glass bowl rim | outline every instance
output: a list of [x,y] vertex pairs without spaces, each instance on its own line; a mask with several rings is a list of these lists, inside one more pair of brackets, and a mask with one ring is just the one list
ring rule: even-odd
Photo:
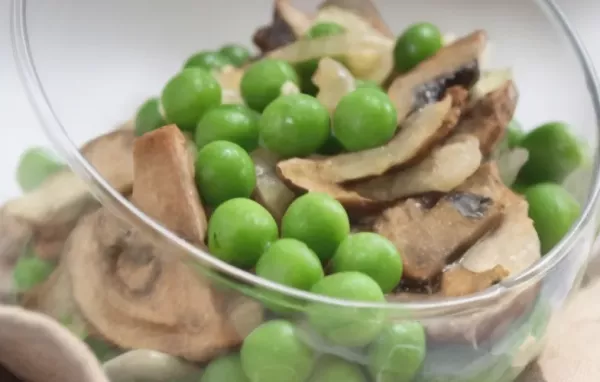
[[[73,171],[87,183],[93,195],[116,216],[149,235],[158,236],[185,253],[189,260],[201,263],[211,269],[249,285],[256,286],[307,302],[315,302],[347,307],[406,311],[423,316],[433,316],[483,307],[491,305],[510,292],[524,288],[539,281],[559,263],[569,253],[586,227],[593,219],[597,202],[600,196],[600,156],[596,155],[593,168],[591,188],[584,208],[579,218],[560,242],[537,262],[520,274],[483,291],[465,297],[438,298],[412,302],[360,302],[323,296],[300,290],[270,281],[228,264],[182,239],[141,211],[107,183],[82,155],[53,110],[37,72],[31,53],[26,16],[28,0],[12,0],[11,5],[10,25],[13,51],[21,81],[24,86],[31,105],[45,133],[56,149],[65,159]],[[580,39],[563,12],[554,0],[534,0],[542,11],[546,13],[549,21],[555,23],[575,55],[585,78],[596,118],[596,128],[600,133],[600,85],[592,63]]]

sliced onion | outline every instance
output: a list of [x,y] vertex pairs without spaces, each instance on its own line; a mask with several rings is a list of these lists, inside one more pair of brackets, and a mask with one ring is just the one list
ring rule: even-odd
[[348,33],[340,35],[326,37],[313,40],[301,40],[269,53],[269,57],[283,60],[293,63],[297,63],[325,57],[344,57],[347,65],[351,72],[358,78],[372,80],[382,84],[392,68],[392,59],[393,41],[374,34],[359,35],[354,33]]
[[331,114],[335,109],[340,99],[345,95],[355,90],[356,86],[354,77],[346,67],[337,61],[327,57],[320,60],[318,68],[313,77],[313,83],[319,88],[319,92],[317,98],[328,110]]

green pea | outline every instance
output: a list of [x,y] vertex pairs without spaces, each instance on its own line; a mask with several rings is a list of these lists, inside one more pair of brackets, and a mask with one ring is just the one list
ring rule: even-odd
[[339,245],[349,233],[350,227],[348,215],[342,205],[329,195],[322,193],[308,193],[296,199],[289,207],[283,216],[281,225],[282,237],[296,239],[303,242],[316,253],[323,263],[327,262],[333,255]]
[[251,382],[303,382],[309,377],[314,365],[314,355],[312,351],[298,336],[297,329],[292,323],[282,320],[273,320],[263,324],[250,333],[243,343],[241,349],[241,360],[244,371]]
[[195,135],[196,147],[201,148],[212,142],[221,140],[236,143],[248,152],[255,150],[258,146],[258,130],[260,115],[252,109],[242,105],[222,105],[207,112],[198,124]]
[[[309,321],[314,328],[325,337],[336,344],[349,347],[361,347],[369,344],[378,336],[383,327],[385,319],[385,312],[379,309],[373,309],[346,307],[320,303],[313,303],[308,309]],[[336,298],[366,302],[385,302],[384,294],[378,284],[367,275],[357,272],[343,272],[327,276],[312,287],[311,292],[321,295]]]
[[357,89],[360,88],[365,88],[377,90],[384,92],[386,92],[384,90],[377,82],[370,80],[355,79],[355,85]]
[[316,153],[323,155],[330,156],[339,154],[343,152],[344,148],[337,138],[330,132],[329,136],[323,145],[319,149]]
[[201,196],[205,202],[212,206],[216,206],[230,199],[241,197],[250,197],[256,185],[256,174],[254,164],[248,153],[241,147],[235,143],[224,141],[215,141],[208,144],[198,151],[195,164],[196,172],[196,182]]
[[227,201],[220,205],[211,216],[208,226],[208,246],[213,255],[224,261],[242,268],[251,268],[255,266],[260,257],[266,250],[278,237],[278,227],[274,219],[264,207],[250,199],[238,198]]
[[333,131],[335,136],[348,151],[359,151],[380,146],[386,143],[394,136],[397,125],[397,112],[388,95],[383,92],[374,89],[362,88],[345,95],[339,102],[333,116]]
[[369,369],[374,379],[383,382],[410,382],[419,370],[425,358],[426,352],[426,337],[424,328],[419,322],[406,322],[396,323],[386,327],[381,333],[378,338],[369,348]]
[[320,358],[315,367],[315,370],[308,382],[367,382],[367,379],[359,366],[337,357],[328,355]]
[[260,277],[302,290],[309,290],[313,285],[324,277],[324,272],[320,261],[316,254],[305,244],[295,239],[280,239],[271,245],[264,254],[260,258],[256,267],[256,274]]
[[28,192],[36,189],[51,175],[64,169],[65,167],[56,157],[52,152],[44,148],[38,147],[34,147],[27,150],[21,155],[16,174],[17,181],[23,191]]
[[46,261],[34,256],[30,257],[20,257],[13,271],[13,280],[18,291],[25,291],[45,281],[55,269],[55,265],[53,263]]
[[330,22],[320,22],[311,27],[307,33],[306,33],[305,37],[309,39],[314,39],[336,35],[342,34],[346,32],[345,28],[338,23]]
[[161,113],[160,108],[160,100],[157,98],[152,98],[145,101],[138,110],[135,120],[135,132],[136,136],[140,136],[144,134],[157,129],[166,125],[168,125]]
[[563,188],[559,185],[550,183],[542,183],[530,187],[526,190],[525,195],[529,205],[529,216],[533,221],[540,240],[542,252],[546,253],[552,249],[563,237],[570,229],[573,224],[580,215],[581,209],[577,200]]
[[516,120],[512,120],[507,127],[506,134],[505,138],[507,142],[509,148],[514,148],[520,146],[521,142],[527,134],[523,130],[522,125]]
[[240,354],[232,354],[220,357],[210,362],[206,368],[199,382],[249,382],[249,381],[244,372],[242,366]]
[[570,128],[567,124],[559,122],[553,122],[542,125],[529,133],[521,141],[520,146],[528,150],[529,154],[529,159],[520,171],[518,180],[522,183],[531,184],[546,182],[562,183],[570,173],[579,167],[584,161],[584,153],[581,146],[577,140],[573,135]]
[[203,51],[195,54],[186,61],[184,68],[200,68],[209,71],[213,70],[217,70],[227,65],[232,64],[227,56],[219,52]]
[[224,46],[220,49],[219,53],[227,58],[234,66],[239,67],[243,66],[244,64],[248,62],[251,56],[251,52],[245,47],[241,45],[237,44],[229,44]]
[[[320,58],[316,58],[307,61],[296,63],[295,67],[300,79],[302,92],[311,95],[317,95],[318,89],[312,80],[312,78],[318,67]],[[306,34],[305,38],[310,39],[314,39],[336,35],[345,33],[345,28],[337,23],[329,22],[323,22],[314,25]],[[338,61],[343,61],[343,57],[337,57]]]
[[528,187],[528,185],[526,185],[518,183],[513,183],[515,184],[511,185],[511,190],[516,193],[522,195],[524,195]]
[[398,72],[403,73],[409,71],[421,62],[434,55],[443,47],[443,37],[439,29],[434,25],[430,23],[417,23],[409,27],[397,40],[394,50],[394,54],[395,68]]
[[247,105],[254,110],[261,112],[274,100],[280,96],[281,92],[281,87],[287,82],[291,82],[299,86],[299,81],[297,73],[291,65],[285,61],[273,59],[263,59],[252,64],[246,71],[241,80],[241,93]]
[[193,132],[199,121],[207,111],[221,104],[222,90],[217,80],[208,71],[198,68],[189,68],[183,70],[169,81],[162,92],[161,101],[165,113],[166,119],[178,125],[179,128],[185,131]]
[[331,268],[333,272],[341,272],[354,271],[361,272],[369,276],[378,283],[384,293],[390,293],[399,284],[403,270],[403,265],[401,257],[396,248],[389,240],[377,234],[368,232],[364,232],[350,235],[340,244],[331,262]]
[[293,94],[280,97],[274,101],[265,109],[260,121],[259,128],[260,142],[268,149],[284,158],[305,156],[315,153],[327,140],[330,134],[330,118],[327,109],[314,97],[303,94]]

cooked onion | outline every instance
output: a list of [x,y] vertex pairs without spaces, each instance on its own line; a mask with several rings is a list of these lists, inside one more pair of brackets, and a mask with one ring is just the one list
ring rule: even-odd
[[345,95],[356,89],[355,80],[353,76],[346,67],[337,61],[327,57],[320,60],[318,68],[313,77],[313,83],[319,88],[319,92],[317,98],[332,114],[335,109],[340,99]]
[[270,53],[268,57],[285,60],[294,64],[324,57],[344,57],[347,65],[351,72],[358,78],[371,80],[382,83],[392,68],[392,58],[393,41],[374,34],[367,34],[363,35],[352,33],[344,34],[310,40],[301,40]]

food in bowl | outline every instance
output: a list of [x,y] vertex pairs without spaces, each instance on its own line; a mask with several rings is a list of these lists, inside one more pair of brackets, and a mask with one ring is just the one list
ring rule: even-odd
[[[558,184],[583,162],[583,151],[564,123],[553,122],[523,134],[513,119],[519,94],[510,70],[485,68],[481,60],[488,50],[488,36],[481,30],[450,41],[434,24],[415,23],[396,39],[370,2],[328,1],[312,16],[278,0],[272,24],[258,29],[253,38],[261,53],[254,58],[245,48],[235,45],[194,54],[165,86],[161,96],[144,102],[132,123],[85,145],[81,152],[103,177],[145,213],[193,245],[208,250],[214,257],[272,282],[325,297],[365,303],[390,303],[462,297],[477,294],[526,270],[558,242],[579,215],[579,204]],[[58,164],[38,187],[3,207],[3,217],[14,243],[32,243],[33,254],[18,262],[16,272],[22,305],[49,313],[86,338],[103,339],[112,350],[154,349],[172,361],[174,379],[206,362],[205,382],[234,378],[251,381],[358,380],[410,381],[426,366],[428,341],[452,341],[458,329],[445,325],[391,320],[384,309],[361,309],[314,302],[300,303],[271,291],[241,287],[252,299],[223,285],[222,280],[182,260],[176,250],[167,251],[99,206],[81,179]],[[484,321],[488,327],[498,323],[498,315],[512,312],[512,305]],[[48,277],[47,261],[59,263]],[[536,296],[527,295],[523,304],[532,304]]]

